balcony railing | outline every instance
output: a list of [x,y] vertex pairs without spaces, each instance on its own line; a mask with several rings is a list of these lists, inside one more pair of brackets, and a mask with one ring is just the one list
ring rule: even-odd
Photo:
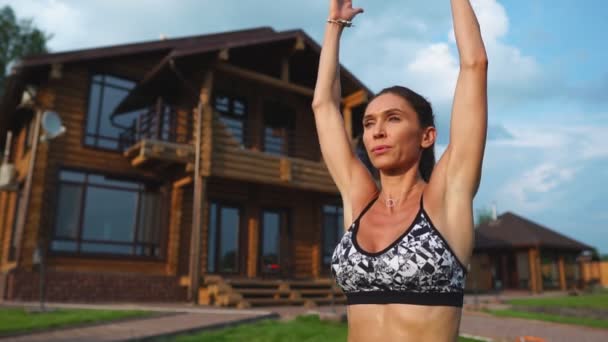
[[142,112],[133,120],[131,125],[122,132],[119,137],[120,148],[124,150],[132,146],[139,141],[145,139],[184,144],[190,143],[192,139],[193,125],[192,115],[184,114],[182,115],[171,107],[167,106],[157,107],[159,106],[153,106]]

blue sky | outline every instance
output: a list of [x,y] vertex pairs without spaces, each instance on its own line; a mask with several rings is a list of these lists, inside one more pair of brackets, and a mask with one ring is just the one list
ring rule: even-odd
[[[599,0],[530,0],[526,1],[474,0],[473,4],[479,19],[489,58],[489,139],[486,149],[481,187],[475,199],[475,208],[489,207],[495,201],[499,213],[511,211],[598,248],[603,254],[608,252],[608,146],[605,142],[608,129],[608,49],[606,42],[608,2]],[[302,28],[320,43],[327,14],[328,0],[255,0],[183,0],[179,1],[147,0],[115,0],[91,1],[47,0],[13,1],[0,0],[0,5],[10,4],[20,17],[33,17],[36,25],[55,35],[49,46],[54,52],[156,39],[162,34],[170,38],[269,25],[278,30]],[[457,73],[458,56],[451,32],[451,15],[448,0],[407,1],[403,0],[355,0],[355,6],[363,7],[366,12],[355,20],[355,26],[344,33],[340,61],[374,91],[393,84],[405,85],[425,95],[434,104],[440,138],[438,148],[440,154],[445,147],[452,95]]]

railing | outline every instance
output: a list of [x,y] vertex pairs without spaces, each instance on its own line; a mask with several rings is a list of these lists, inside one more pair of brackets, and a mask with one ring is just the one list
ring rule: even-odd
[[255,132],[251,129],[243,125],[241,121],[223,117],[218,113],[220,128],[224,127],[224,132],[223,137],[215,144],[236,144],[243,148],[258,150],[273,155],[294,157],[318,161],[319,157],[318,139],[312,134],[294,129],[284,128],[275,128],[264,125],[261,132]]
[[181,115],[170,106],[155,106],[149,108],[138,115],[132,122],[131,126],[125,129],[119,136],[119,145],[122,150],[127,149],[139,141],[146,139],[185,144],[190,143],[192,139],[193,121],[191,115]]

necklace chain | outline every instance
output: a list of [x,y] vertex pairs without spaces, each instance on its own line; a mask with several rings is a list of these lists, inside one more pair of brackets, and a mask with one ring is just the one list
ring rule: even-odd
[[[394,208],[399,200],[400,199],[393,199],[389,194],[387,198],[387,196],[385,192],[381,191],[381,195],[384,195],[385,199],[384,198],[385,205],[389,208]],[[416,186],[416,185],[410,189],[406,194],[406,197]]]

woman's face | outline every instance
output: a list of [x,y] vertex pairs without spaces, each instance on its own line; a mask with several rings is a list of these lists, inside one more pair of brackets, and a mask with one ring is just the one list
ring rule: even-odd
[[363,140],[365,147],[371,162],[376,168],[385,172],[402,172],[413,166],[421,157],[422,149],[431,146],[435,139],[435,127],[421,128],[417,114],[409,103],[400,96],[391,93],[387,93],[377,97],[369,103],[363,118],[363,125],[364,129]]

